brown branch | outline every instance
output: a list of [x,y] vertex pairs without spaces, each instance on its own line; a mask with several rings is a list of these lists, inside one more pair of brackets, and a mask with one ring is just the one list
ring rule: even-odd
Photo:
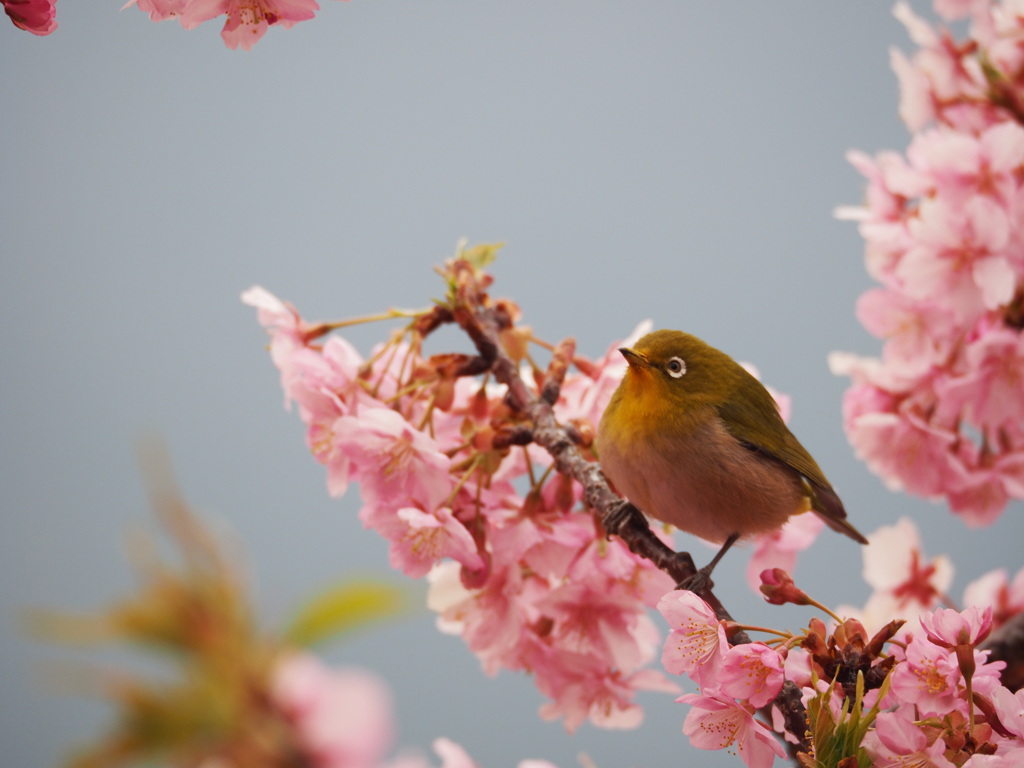
[[[558,423],[553,410],[563,380],[574,353],[575,345],[570,339],[557,346],[539,398],[520,376],[518,365],[504,351],[500,342],[500,332],[509,326],[508,315],[491,307],[483,290],[473,278],[471,266],[456,264],[452,267],[457,276],[461,304],[453,309],[452,318],[471,338],[481,358],[488,362],[495,379],[507,387],[506,402],[529,421],[533,441],[550,453],[557,471],[574,479],[582,485],[584,504],[600,515],[601,525],[608,536],[617,535],[632,552],[646,559],[671,576],[678,586],[698,572],[689,553],[675,551],[654,533],[642,512],[611,489],[598,463],[587,459],[576,446],[572,432]],[[794,750],[810,751],[810,744],[806,741],[807,721],[799,687],[787,682],[775,702],[784,717],[787,728],[802,741]],[[713,610],[720,620],[734,621],[712,590],[713,584],[709,581],[694,590]],[[736,645],[752,642],[744,631],[732,631],[729,637],[730,643]]]
[[[472,339],[481,358],[489,363],[494,377],[508,388],[506,399],[510,407],[524,415],[532,426],[532,439],[552,456],[556,470],[575,479],[583,486],[585,504],[600,514],[603,527],[607,534],[619,536],[633,552],[650,560],[680,584],[697,572],[689,553],[676,553],[653,532],[641,512],[612,491],[598,464],[587,459],[576,446],[572,434],[555,419],[553,408],[576,346],[570,339],[557,345],[540,397],[536,396],[520,375],[518,366],[503,350],[500,343],[500,331],[507,326],[507,316],[500,316],[488,304],[486,296],[468,273],[455,266],[459,279],[461,305],[452,310],[453,319]],[[722,620],[733,620],[709,587],[698,592]]]
[[993,632],[986,641],[979,646],[981,650],[990,650],[989,661],[1004,661],[1007,665],[1001,676],[1001,684],[1013,691],[1017,691],[1024,687],[1024,612],[1015,615]]

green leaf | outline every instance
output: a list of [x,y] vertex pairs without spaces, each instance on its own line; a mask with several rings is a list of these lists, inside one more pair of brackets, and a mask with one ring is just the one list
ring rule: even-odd
[[395,586],[373,581],[349,581],[323,592],[302,608],[284,632],[284,639],[290,643],[302,647],[312,646],[382,619],[402,613],[408,609],[406,593]]
[[495,244],[480,244],[467,249],[463,249],[459,255],[479,271],[495,261],[499,249],[503,247],[503,243]]
[[[807,713],[812,734],[815,764],[820,768],[832,768],[845,758],[854,757],[861,768],[868,768],[871,760],[861,745],[865,736],[878,713],[877,704],[865,713],[863,705],[865,689],[863,674],[858,672],[855,697],[853,701],[845,699],[840,709],[838,719],[835,718],[829,705],[832,694],[832,686],[808,700]],[[879,700],[883,699],[888,687],[888,676],[880,690]]]

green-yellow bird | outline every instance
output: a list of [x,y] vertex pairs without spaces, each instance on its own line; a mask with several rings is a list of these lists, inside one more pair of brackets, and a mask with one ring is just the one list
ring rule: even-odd
[[847,522],[844,505],[815,461],[783,422],[774,399],[761,383],[728,355],[682,331],[660,330],[644,335],[633,348],[620,349],[630,366],[601,418],[596,442],[602,468],[617,490],[648,515],[723,547],[701,572],[707,577],[735,540],[777,530],[793,515],[813,510],[828,526],[865,545],[868,540]]

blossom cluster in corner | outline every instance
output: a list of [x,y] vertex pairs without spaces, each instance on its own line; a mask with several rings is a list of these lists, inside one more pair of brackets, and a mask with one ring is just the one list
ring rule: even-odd
[[4,9],[14,25],[35,35],[44,36],[54,32],[58,25],[55,17],[56,11],[56,0],[3,0]]
[[148,14],[153,21],[176,19],[186,29],[192,29],[204,22],[220,16],[227,16],[221,35],[228,48],[250,50],[263,36],[270,27],[276,25],[288,29],[298,22],[312,19],[319,8],[317,0],[130,0],[125,7],[134,5]]
[[[967,587],[964,611],[941,607],[952,577],[952,567],[942,559],[925,559],[915,527],[906,520],[873,533],[864,554],[866,574],[871,572],[875,593],[864,612],[844,608],[831,633],[820,619],[814,619],[798,634],[774,631],[768,641],[730,645],[734,625],[719,620],[709,606],[691,592],[680,590],[667,593],[657,605],[671,629],[663,650],[663,663],[667,672],[687,676],[701,688],[676,700],[691,706],[682,729],[696,748],[732,750],[751,768],[770,768],[776,757],[786,757],[779,736],[795,747],[801,765],[872,765],[878,768],[915,765],[924,768],[1010,768],[1024,764],[1024,690],[1014,690],[1000,678],[1006,662],[989,660],[989,651],[978,648],[991,633],[1024,612],[1024,569],[1011,582],[1004,571],[993,571]],[[814,603],[778,569],[761,574],[769,602]],[[798,687],[807,720],[792,720],[779,695],[787,682]],[[895,616],[908,616],[910,621],[891,620]]]
[[900,83],[902,118],[914,135],[905,155],[889,151],[872,158],[854,151],[849,160],[869,180],[865,207],[842,209],[839,215],[858,220],[866,245],[867,270],[882,285],[860,297],[857,316],[870,332],[885,340],[881,360],[836,353],[831,360],[833,371],[853,378],[844,400],[844,427],[855,450],[891,487],[929,498],[942,498],[971,526],[994,522],[1010,499],[1024,499],[1024,180],[1024,20],[1017,2],[936,0],[935,10],[949,22],[970,16],[969,38],[956,41],[949,31],[936,30],[901,1],[895,11],[919,49],[910,57],[896,50],[891,58]]

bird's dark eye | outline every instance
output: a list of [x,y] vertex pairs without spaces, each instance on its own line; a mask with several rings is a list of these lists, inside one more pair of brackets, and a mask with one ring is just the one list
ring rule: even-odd
[[682,358],[674,356],[667,361],[665,368],[669,375],[674,378],[681,378],[686,372],[686,366],[685,362]]

